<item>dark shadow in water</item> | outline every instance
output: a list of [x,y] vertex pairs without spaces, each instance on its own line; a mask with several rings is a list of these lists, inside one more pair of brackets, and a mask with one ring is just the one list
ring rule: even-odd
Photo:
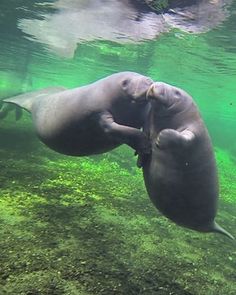
[[40,185],[50,177],[54,175],[53,171],[48,171],[45,167],[46,152],[42,158],[42,145],[32,131],[28,130],[14,129],[4,129],[0,128],[0,171],[1,169],[0,178],[0,189],[6,189],[11,188],[16,191],[21,190],[23,186],[29,193],[37,193]]
[[[64,257],[69,257],[68,262],[60,266],[56,265],[62,274],[62,278],[71,281],[75,280],[87,286],[89,291],[96,291],[96,294],[111,294],[114,286],[119,285],[120,294],[127,294],[131,295],[144,294],[151,294],[165,290],[176,295],[195,295],[185,290],[178,284],[173,282],[168,273],[168,267],[164,267],[161,272],[159,266],[169,262],[162,260],[155,260],[152,270],[143,268],[138,270],[132,269],[132,261],[129,262],[131,249],[127,248],[122,239],[122,226],[107,223],[102,223],[98,213],[92,208],[93,204],[88,202],[80,207],[76,204],[67,207],[55,203],[54,197],[49,204],[43,205],[37,205],[32,209],[36,220],[41,220],[48,223],[47,228],[43,231],[39,225],[38,229],[36,224],[32,225],[22,223],[20,227],[25,229],[29,227],[35,237],[37,237],[39,247],[53,250],[56,254],[55,260]],[[72,239],[77,244],[69,248],[63,247],[59,250],[62,243],[66,245],[66,241]],[[56,267],[55,263],[51,262],[51,268]],[[42,264],[41,268],[48,267]]]
[[19,157],[26,158],[28,154],[38,150],[40,146],[39,141],[35,134],[34,134],[32,130],[31,131],[27,130],[22,130],[16,127],[16,129],[9,129],[1,128],[0,126],[0,150],[8,151],[12,151],[19,155]]

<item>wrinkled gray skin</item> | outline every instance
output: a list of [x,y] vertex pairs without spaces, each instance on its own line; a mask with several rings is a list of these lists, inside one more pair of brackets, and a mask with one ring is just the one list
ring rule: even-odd
[[132,72],[121,72],[107,77],[89,85],[73,89],[67,90],[61,87],[49,88],[33,92],[20,95],[9,99],[5,99],[4,102],[12,103],[21,107],[31,112],[33,121],[38,137],[49,147],[59,153],[76,156],[82,156],[102,153],[110,150],[124,143],[127,144],[138,152],[146,154],[150,152],[150,145],[146,135],[138,129],[143,126],[144,118],[147,106],[146,93],[153,81],[148,77]]
[[151,103],[151,109],[148,117],[148,121],[144,129],[145,133],[149,135],[152,143],[152,154],[148,156],[143,164],[143,171],[145,183],[149,196],[156,207],[167,217],[179,225],[201,232],[218,232],[226,235],[231,238],[234,238],[213,221],[217,213],[218,188],[218,179],[216,165],[211,141],[208,132],[200,115],[197,107],[192,98],[183,90],[161,82],[156,82],[150,88],[147,95]]

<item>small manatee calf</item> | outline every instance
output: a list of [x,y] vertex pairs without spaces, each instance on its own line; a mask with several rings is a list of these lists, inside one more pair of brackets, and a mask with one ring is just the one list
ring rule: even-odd
[[208,132],[200,115],[198,109],[191,96],[181,89],[175,87],[161,82],[154,82],[147,93],[147,97],[151,104],[150,112],[143,130],[150,136],[152,147],[152,153],[146,157],[142,164],[145,183],[147,191],[152,202],[164,215],[177,224],[200,232],[217,232],[225,235],[233,240],[233,236],[218,225],[214,220],[217,212],[218,190],[218,178],[216,164],[212,144]]
[[19,106],[31,113],[34,126],[37,134],[41,141],[54,150],[63,154],[77,156],[83,156],[102,153],[106,152],[124,143],[128,145],[137,151],[146,154],[150,152],[150,142],[145,134],[139,129],[143,126],[145,116],[147,112],[148,104],[146,97],[147,92],[153,82],[150,78],[134,72],[120,72],[107,77],[88,85],[72,89],[66,89],[62,87],[53,87],[16,96],[12,98],[5,99],[4,102]]

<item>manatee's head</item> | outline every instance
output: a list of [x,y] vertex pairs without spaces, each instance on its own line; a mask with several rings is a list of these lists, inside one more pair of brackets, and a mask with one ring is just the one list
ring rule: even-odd
[[150,87],[153,83],[153,81],[151,78],[135,73],[129,73],[123,77],[121,81],[121,86],[122,90],[127,96],[131,101],[133,103],[140,103],[147,102],[147,93]]
[[147,97],[148,101],[150,101],[153,108],[159,112],[162,112],[163,114],[167,113],[173,113],[181,111],[190,103],[192,103],[192,99],[191,98],[186,92],[181,89],[168,84],[163,82],[154,82],[150,87],[147,93]]

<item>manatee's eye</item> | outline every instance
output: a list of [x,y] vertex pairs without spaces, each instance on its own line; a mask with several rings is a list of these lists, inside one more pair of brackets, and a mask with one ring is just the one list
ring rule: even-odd
[[175,90],[174,93],[174,98],[178,100],[181,98],[181,92],[179,90]]
[[124,89],[128,86],[129,82],[129,79],[126,79],[122,81],[122,86]]
[[175,95],[179,97],[181,94],[179,90],[176,90],[175,93]]

